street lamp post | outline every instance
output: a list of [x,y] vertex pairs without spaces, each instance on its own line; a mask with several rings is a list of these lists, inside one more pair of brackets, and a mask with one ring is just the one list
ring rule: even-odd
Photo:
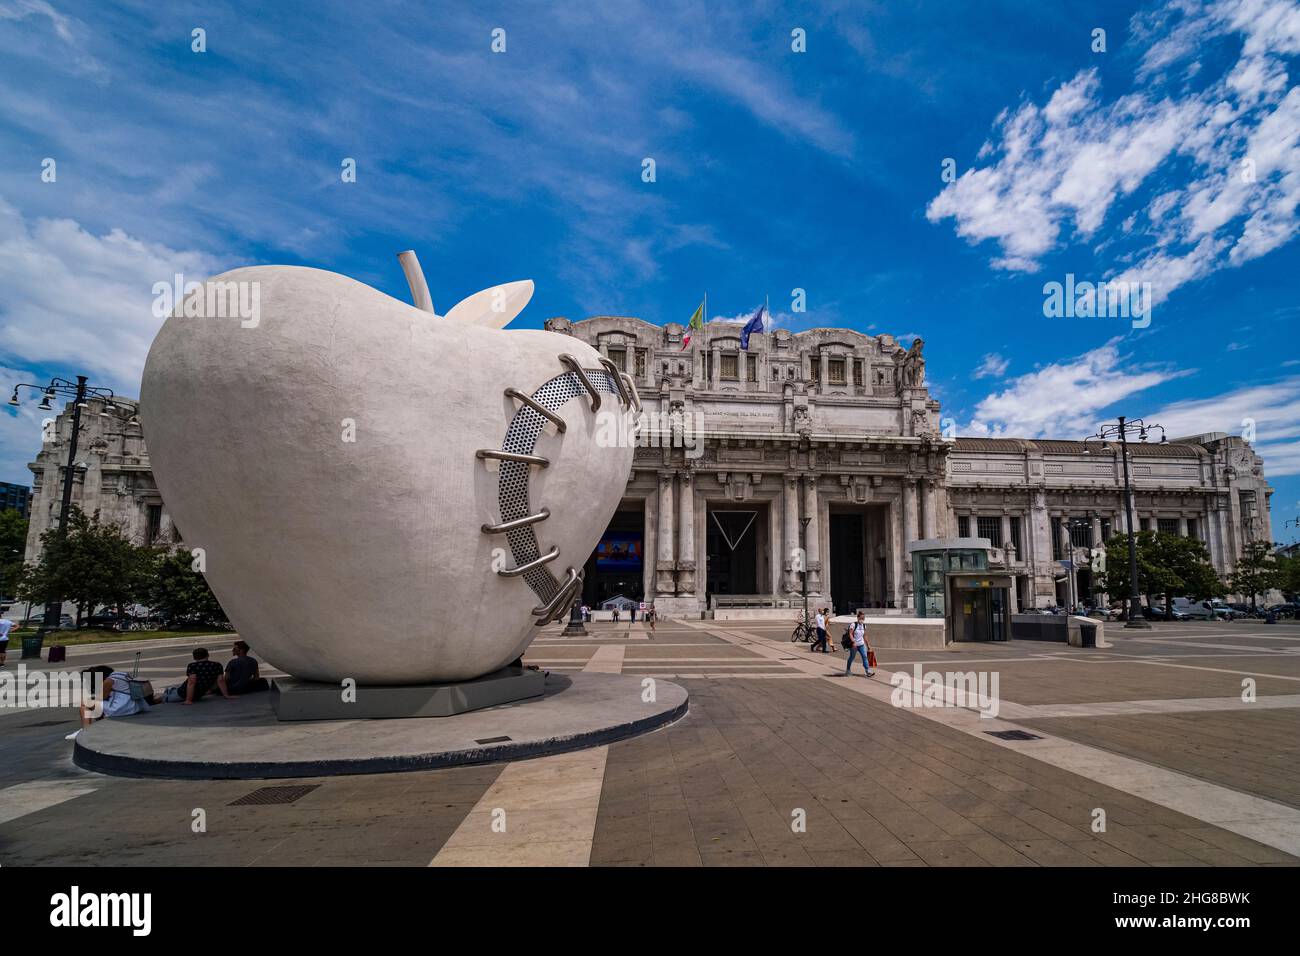
[[[61,504],[56,527],[59,543],[66,539],[68,517],[70,512],[82,410],[87,406],[87,398],[104,399],[105,407],[101,414],[108,415],[110,409],[116,410],[118,399],[111,389],[88,385],[86,375],[77,375],[76,382],[56,377],[44,386],[21,382],[14,387],[9,406],[19,407],[19,389],[36,389],[43,393],[38,409],[50,410],[54,399],[61,396],[72,399],[73,409],[68,454],[62,482]],[[42,624],[36,636],[42,637],[47,630],[58,626],[62,605],[60,601],[46,601]],[[135,422],[135,410],[131,407],[131,421]]]
[[[1127,438],[1130,433],[1138,435],[1141,442],[1146,442],[1149,430],[1156,429],[1161,431],[1160,443],[1164,444],[1167,440],[1164,427],[1157,424],[1148,425],[1140,419],[1127,420],[1124,416],[1119,416],[1116,424],[1103,425],[1096,434],[1085,441],[1096,441],[1107,443],[1118,436],[1121,455],[1129,557],[1129,571],[1130,585],[1129,606],[1125,628],[1150,629],[1150,623],[1142,616],[1138,588],[1136,538],[1134,527]],[[1085,454],[1091,453],[1085,448]]]

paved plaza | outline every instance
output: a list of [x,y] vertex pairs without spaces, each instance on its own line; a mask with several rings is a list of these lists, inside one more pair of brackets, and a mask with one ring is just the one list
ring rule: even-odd
[[[0,862],[2,866],[104,863],[103,844],[112,838],[114,864],[199,865],[862,865],[1273,866],[1300,863],[1300,627],[1239,622],[1162,623],[1143,633],[1109,627],[1110,649],[1077,649],[1050,643],[964,644],[929,652],[880,649],[877,677],[842,676],[845,654],[821,655],[789,642],[788,623],[673,621],[651,633],[641,622],[591,625],[589,638],[569,639],[550,626],[531,647],[526,660],[555,672],[599,671],[674,681],[690,693],[690,714],[666,729],[599,748],[514,763],[395,774],[285,780],[173,781],[107,777],[76,769],[70,759],[74,712],[35,708],[0,712]],[[891,703],[890,675],[919,665],[927,670],[984,672],[999,678],[998,717],[983,717],[972,707],[899,707]],[[100,663],[128,666],[141,650],[141,673],[160,686],[183,672],[191,647],[201,642],[223,661],[231,635],[201,639],[69,649],[69,669]],[[288,803],[235,803],[262,787],[303,787]],[[211,698],[201,708],[266,706],[264,697],[230,703]],[[1002,739],[991,732],[1027,731],[1034,739]]]

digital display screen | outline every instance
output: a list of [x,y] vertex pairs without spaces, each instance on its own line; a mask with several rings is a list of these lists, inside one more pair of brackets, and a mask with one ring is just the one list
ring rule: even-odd
[[606,533],[596,547],[596,560],[597,568],[601,570],[639,570],[642,565],[642,534],[634,532]]

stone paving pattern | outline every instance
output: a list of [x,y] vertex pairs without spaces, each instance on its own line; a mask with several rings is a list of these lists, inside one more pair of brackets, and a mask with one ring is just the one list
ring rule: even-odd
[[[668,729],[591,752],[591,759],[558,765],[559,759],[414,773],[303,780],[192,782],[110,778],[80,771],[69,762],[74,713],[50,709],[0,712],[0,865],[105,865],[104,841],[112,837],[114,865],[462,865],[472,862],[657,866],[743,865],[980,866],[1296,865],[1295,856],[906,709],[851,690],[864,676],[828,678],[843,670],[844,653],[816,657],[788,641],[789,625],[772,623],[662,622],[655,631],[626,623],[592,626],[589,638],[569,639],[549,627],[526,655],[529,661],[559,672],[588,668],[672,679],[691,693],[690,715]],[[1032,705],[1157,701],[1196,709],[1198,699],[1241,698],[1243,677],[1253,678],[1260,698],[1300,694],[1300,626],[1193,622],[1161,625],[1134,636],[1112,627],[1113,648],[1093,651],[1037,642],[966,645],[935,652],[879,650],[882,669],[997,670],[1003,702]],[[1085,744],[1300,810],[1300,708],[1232,709],[1014,719],[1044,736]],[[142,672],[160,684],[183,671],[193,640],[145,646]],[[229,806],[261,786],[313,784],[320,786],[290,805]],[[129,662],[135,646],[70,649],[69,668]],[[497,848],[483,832],[497,808],[517,823]],[[204,641],[222,661],[230,634]],[[1105,833],[1090,829],[1094,808],[1107,812]],[[193,832],[194,810],[206,814],[206,832]]]

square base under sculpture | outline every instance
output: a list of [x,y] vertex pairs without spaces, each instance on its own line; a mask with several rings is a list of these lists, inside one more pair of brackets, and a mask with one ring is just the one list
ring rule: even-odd
[[475,679],[451,683],[391,686],[359,685],[348,694],[340,684],[306,681],[291,677],[274,678],[271,689],[271,705],[279,721],[291,721],[444,717],[542,696],[545,689],[545,675],[542,671],[513,667],[507,667]]

